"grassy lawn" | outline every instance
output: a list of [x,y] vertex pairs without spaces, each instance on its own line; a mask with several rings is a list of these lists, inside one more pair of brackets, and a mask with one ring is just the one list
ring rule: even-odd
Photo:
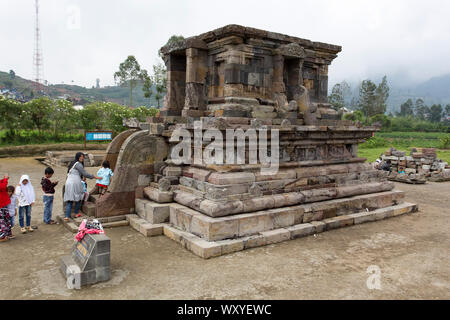
[[[358,154],[359,157],[362,157],[367,158],[367,161],[372,162],[376,160],[379,156],[382,152],[383,153],[389,149],[385,147],[381,147],[379,148],[368,148],[364,149],[364,148],[359,149]],[[446,162],[450,163],[450,150],[437,150],[437,154],[438,158]],[[396,148],[399,150],[408,152],[407,153],[409,156],[410,148],[406,149]]]

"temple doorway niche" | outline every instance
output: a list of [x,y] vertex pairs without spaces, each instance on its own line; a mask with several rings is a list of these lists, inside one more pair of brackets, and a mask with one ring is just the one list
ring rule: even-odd
[[319,91],[320,87],[318,77],[318,68],[316,65],[309,63],[305,62],[303,68],[302,74],[303,78],[303,84],[309,92],[310,101],[313,102],[318,102],[319,100]]
[[210,98],[216,98],[223,97],[224,95],[224,86],[225,82],[224,77],[224,71],[225,61],[223,60],[216,60],[214,63],[212,85],[213,88],[212,93],[212,97]]
[[186,82],[186,71],[187,67],[186,56],[185,52],[181,52],[176,54],[171,54],[170,59],[170,65],[168,69],[168,83],[169,107],[181,112],[184,107],[185,102]]
[[286,58],[286,56],[284,60],[283,71],[283,81],[285,85],[287,101],[295,100],[295,97],[299,90],[299,85],[301,85],[300,76],[301,78],[301,72],[300,68],[301,64],[301,58]]

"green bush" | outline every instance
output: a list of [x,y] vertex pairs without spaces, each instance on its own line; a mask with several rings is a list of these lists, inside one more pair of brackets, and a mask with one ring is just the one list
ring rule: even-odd
[[439,139],[440,143],[440,148],[443,149],[450,149],[450,135],[446,135],[448,136]]
[[84,142],[83,134],[76,131],[93,130],[111,130],[115,134],[127,129],[123,125],[123,118],[135,117],[141,121],[145,121],[147,117],[155,115],[159,109],[143,107],[132,108],[109,102],[96,102],[88,104],[81,110],[75,110],[71,102],[64,100],[53,100],[43,97],[22,103],[0,96],[0,145],[13,145],[64,142]]
[[389,147],[390,145],[389,141],[386,139],[380,137],[374,136],[369,139],[364,143],[360,145],[360,148],[364,148],[369,149],[367,148],[372,148]]

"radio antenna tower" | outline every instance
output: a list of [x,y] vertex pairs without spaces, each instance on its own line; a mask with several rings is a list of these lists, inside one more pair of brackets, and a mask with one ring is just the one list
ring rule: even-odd
[[33,87],[37,93],[42,93],[44,88],[42,82],[43,84],[43,72],[42,68],[43,62],[43,58],[42,51],[40,43],[41,39],[40,33],[39,18],[39,1],[35,0],[35,42],[33,60],[34,76],[34,80]]

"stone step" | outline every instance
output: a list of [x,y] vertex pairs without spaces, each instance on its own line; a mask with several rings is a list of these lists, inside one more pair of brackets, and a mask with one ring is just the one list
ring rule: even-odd
[[[123,216],[104,217],[100,218],[96,218],[102,225],[104,229],[116,227],[127,226],[129,225],[128,219],[127,221],[126,216],[122,215]],[[73,218],[69,221],[64,221],[64,214],[56,216],[57,221],[64,225],[70,232],[74,233],[78,233],[78,228],[81,223],[83,219],[94,218],[85,215],[77,218]]]
[[275,208],[279,208],[307,203],[350,197],[360,195],[391,191],[394,187],[394,183],[387,181],[381,181],[379,182],[371,182],[359,185],[337,186],[322,187],[318,189],[304,190],[297,192],[282,193],[255,197],[248,199],[237,199],[230,201],[204,199],[202,195],[188,193],[183,191],[182,189],[173,191],[175,195],[174,200],[179,203],[212,217],[222,217],[237,214],[246,213]]
[[100,195],[98,194],[94,195],[90,195],[88,201],[89,201],[95,204],[98,199],[99,199]]
[[135,199],[135,210],[138,216],[150,223],[156,224],[165,222],[169,221],[170,208],[170,204],[165,204],[157,203],[153,201],[145,199]]
[[88,201],[86,201],[83,205],[81,209],[81,210],[85,215],[93,217],[94,215],[95,217],[95,212],[96,204],[92,202]]
[[206,259],[261,246],[272,244],[316,234],[334,229],[397,216],[408,213],[415,212],[418,210],[417,205],[409,203],[400,204],[367,212],[362,212],[330,218],[320,221],[313,221],[309,223],[303,223],[284,228],[280,228],[261,232],[254,235],[231,239],[216,241],[208,241],[191,233],[179,229],[169,225],[164,225],[163,228],[164,235],[179,243],[185,248],[197,255]]
[[[152,187],[145,187],[143,191],[144,197],[159,203],[168,203],[173,201],[173,192],[171,191],[162,191],[156,188]],[[181,170],[180,173],[181,175]]]
[[347,198],[330,200],[311,204],[304,204],[279,208],[263,210],[250,213],[239,214],[225,217],[211,217],[179,204],[170,204],[170,223],[180,229],[196,235],[209,241],[214,241],[233,238],[253,235],[261,232],[283,227],[287,227],[301,223],[306,223],[362,211],[366,209],[372,211],[381,208],[387,207],[401,203],[404,197],[404,193],[400,191],[389,191],[383,192],[351,197]]
[[135,214],[128,214],[130,215],[126,215],[126,218],[129,223],[130,227],[143,234],[144,236],[149,237],[161,235],[163,234],[163,226],[166,224],[153,224],[142,218]]
[[80,224],[76,224],[74,220],[66,221],[64,219],[64,215],[57,215],[56,218],[56,220],[60,223],[67,229],[71,232],[73,233],[77,233],[78,231],[78,225]]

